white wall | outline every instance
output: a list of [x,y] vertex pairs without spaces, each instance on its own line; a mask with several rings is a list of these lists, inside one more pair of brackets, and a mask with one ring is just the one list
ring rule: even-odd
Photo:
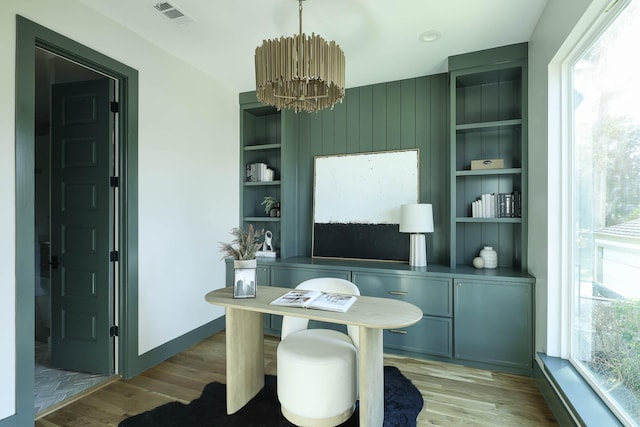
[[[559,125],[561,113],[557,97],[559,81],[553,79],[549,80],[549,67],[557,67],[553,62],[559,51],[592,3],[600,0],[550,0],[532,35],[529,46],[529,229],[529,272],[536,277],[536,351],[542,351],[554,356],[561,356],[560,330],[566,326],[566,319],[562,317],[561,305],[563,291],[561,273],[561,206],[568,196],[562,192],[560,163],[563,155],[563,148],[560,143]],[[547,96],[551,89],[552,97]]]
[[139,352],[143,353],[222,315],[224,310],[205,303],[204,295],[207,291],[224,286],[224,263],[218,250],[218,241],[229,239],[228,230],[237,225],[239,164],[239,128],[237,92],[183,63],[126,29],[72,0],[3,0],[0,19],[0,110],[0,295],[0,421],[15,413],[15,165],[15,112],[15,14],[20,15],[139,70],[139,338]]
[[237,225],[239,165],[239,119],[237,94],[224,90],[214,81],[161,52],[152,50],[158,62],[163,64],[162,74],[152,63],[139,73],[140,98],[152,103],[155,108],[140,108],[139,175],[139,354],[146,352],[211,320],[212,311],[222,315],[224,310],[204,302],[204,295],[212,289],[224,286],[224,263],[218,250],[218,241],[229,239],[228,230]]

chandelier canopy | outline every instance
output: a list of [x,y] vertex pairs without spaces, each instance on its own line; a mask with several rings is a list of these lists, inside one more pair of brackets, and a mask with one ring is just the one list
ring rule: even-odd
[[278,109],[287,108],[297,111],[315,112],[327,108],[331,108],[345,96],[345,59],[343,51],[335,41],[327,43],[321,36],[314,34],[307,36],[302,33],[302,0],[299,0],[299,34],[292,37],[281,37],[277,39],[263,41],[262,45],[255,49],[256,94],[259,101],[274,106]]

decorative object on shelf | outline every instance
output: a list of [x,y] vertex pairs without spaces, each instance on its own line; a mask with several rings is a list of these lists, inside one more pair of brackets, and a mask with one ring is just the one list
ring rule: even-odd
[[274,197],[270,196],[266,196],[261,204],[265,206],[265,212],[268,216],[273,217],[280,217],[280,202]]
[[275,176],[275,171],[272,169],[267,167],[266,174],[264,181],[270,182],[274,180]]
[[475,269],[483,269],[485,265],[485,262],[483,258],[479,256],[473,259],[472,263]]
[[253,224],[249,224],[247,231],[243,228],[232,228],[231,233],[235,238],[229,243],[220,242],[220,249],[226,256],[234,258],[234,298],[255,298],[257,286],[256,279],[256,273],[257,263],[255,258],[257,252],[263,245],[259,238],[264,234],[263,230],[256,231]]
[[480,252],[480,256],[484,261],[484,269],[493,269],[497,268],[498,263],[497,256],[497,252],[490,246],[485,246]]
[[504,168],[504,159],[484,159],[480,160],[471,160],[471,170],[481,170],[496,169],[500,169]]
[[278,255],[278,251],[276,251],[273,245],[272,241],[273,237],[273,233],[268,229],[265,233],[265,237],[263,245],[261,250],[257,251],[256,256],[257,257],[276,258]]
[[426,241],[424,233],[430,232],[434,231],[432,204],[402,204],[400,212],[400,220],[399,231],[403,233],[411,233],[410,240],[410,252],[409,265],[416,267],[427,267],[426,248]]
[[274,250],[272,242],[273,235],[271,231],[267,230],[265,233],[265,239],[263,245],[263,251],[272,251]]
[[281,37],[277,39],[264,40],[261,46],[257,47],[255,53],[256,96],[260,102],[274,106],[278,109],[287,108],[297,111],[315,112],[327,108],[331,108],[345,96],[345,57],[341,48],[333,41],[327,43],[321,36],[314,34],[307,36],[302,33],[302,0],[299,0],[299,34],[292,37]]

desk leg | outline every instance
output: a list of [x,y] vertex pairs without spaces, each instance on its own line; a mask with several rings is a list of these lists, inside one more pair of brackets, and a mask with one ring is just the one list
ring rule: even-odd
[[359,327],[359,373],[360,427],[382,427],[384,418],[384,379],[383,356],[383,336],[382,329],[374,329],[363,327]]
[[236,412],[252,399],[264,386],[264,345],[262,313],[226,307],[226,370],[227,392],[227,413],[232,414]]

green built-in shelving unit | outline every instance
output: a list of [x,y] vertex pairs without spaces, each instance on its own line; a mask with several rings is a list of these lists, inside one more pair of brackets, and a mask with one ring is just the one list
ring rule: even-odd
[[[455,268],[461,265],[471,265],[472,261],[484,246],[492,246],[498,251],[498,266],[526,271],[527,215],[527,44],[519,44],[450,58],[450,163],[451,175],[450,267]],[[517,203],[510,216],[472,217],[472,203],[484,194],[510,194]],[[501,169],[471,170],[471,161],[485,159],[501,159],[504,165]]]

